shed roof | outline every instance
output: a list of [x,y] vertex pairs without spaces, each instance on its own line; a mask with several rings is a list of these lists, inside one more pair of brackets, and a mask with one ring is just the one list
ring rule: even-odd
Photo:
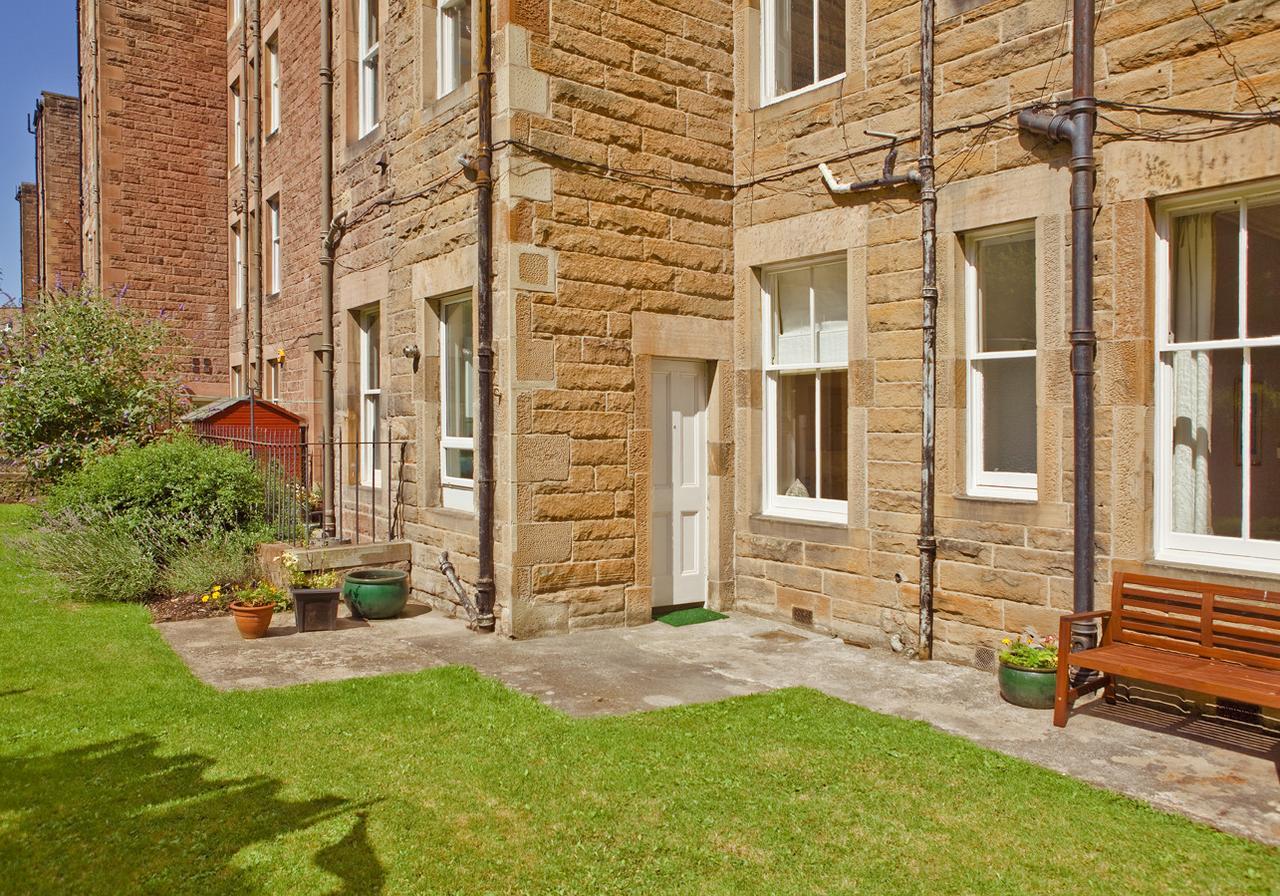
[[272,415],[283,418],[292,423],[301,424],[305,422],[302,417],[273,402],[245,395],[222,398],[190,411],[180,419],[184,422],[189,423],[210,422],[234,412],[242,406],[246,407],[252,403],[256,411],[265,411],[268,417]]

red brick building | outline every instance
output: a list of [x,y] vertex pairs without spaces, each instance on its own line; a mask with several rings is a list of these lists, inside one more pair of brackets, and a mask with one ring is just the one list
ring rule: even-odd
[[178,337],[173,347],[189,388],[198,398],[227,394],[227,246],[224,235],[226,184],[224,75],[227,5],[209,0],[80,0],[79,7],[83,217],[81,222],[85,276],[102,289],[124,289],[127,303],[170,320]]
[[34,119],[36,176],[36,225],[38,229],[37,291],[74,286],[79,280],[82,272],[80,170],[81,153],[79,101],[76,97],[44,92],[37,103]]
[[28,182],[20,185],[15,196],[19,205],[20,225],[20,281],[15,298],[26,300],[34,297],[38,293],[39,247],[39,236],[37,204],[37,186],[33,183]]

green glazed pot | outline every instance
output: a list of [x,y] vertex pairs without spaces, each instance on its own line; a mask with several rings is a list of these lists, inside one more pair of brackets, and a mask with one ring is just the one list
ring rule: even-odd
[[1034,709],[1052,709],[1054,705],[1056,669],[1042,670],[1030,670],[1017,668],[1000,663],[998,673],[999,691],[1004,700],[1018,706]]
[[346,576],[343,587],[343,594],[353,616],[369,619],[386,619],[396,617],[406,605],[409,593],[407,572],[393,569],[354,570]]

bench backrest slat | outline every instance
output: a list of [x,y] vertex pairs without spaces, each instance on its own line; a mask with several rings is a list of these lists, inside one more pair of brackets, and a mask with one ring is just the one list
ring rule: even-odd
[[1132,573],[1117,573],[1113,579],[1112,614],[1107,634],[1111,641],[1155,648],[1179,654],[1223,661],[1264,669],[1280,669],[1280,595],[1271,592],[1217,584],[1187,581]]

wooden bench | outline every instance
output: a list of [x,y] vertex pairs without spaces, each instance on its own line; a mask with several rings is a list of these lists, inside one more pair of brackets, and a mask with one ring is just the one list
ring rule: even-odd
[[[1114,680],[1118,676],[1270,708],[1280,708],[1280,593],[1128,573],[1117,573],[1112,583],[1111,609],[1063,616],[1060,623],[1060,646],[1055,695],[1054,725],[1064,727],[1072,704],[1079,696],[1103,688],[1106,701],[1114,702]],[[1070,650],[1070,629],[1073,622],[1093,619],[1102,620],[1100,645],[1080,651]],[[1071,686],[1070,667],[1103,673],[1081,686]]]

